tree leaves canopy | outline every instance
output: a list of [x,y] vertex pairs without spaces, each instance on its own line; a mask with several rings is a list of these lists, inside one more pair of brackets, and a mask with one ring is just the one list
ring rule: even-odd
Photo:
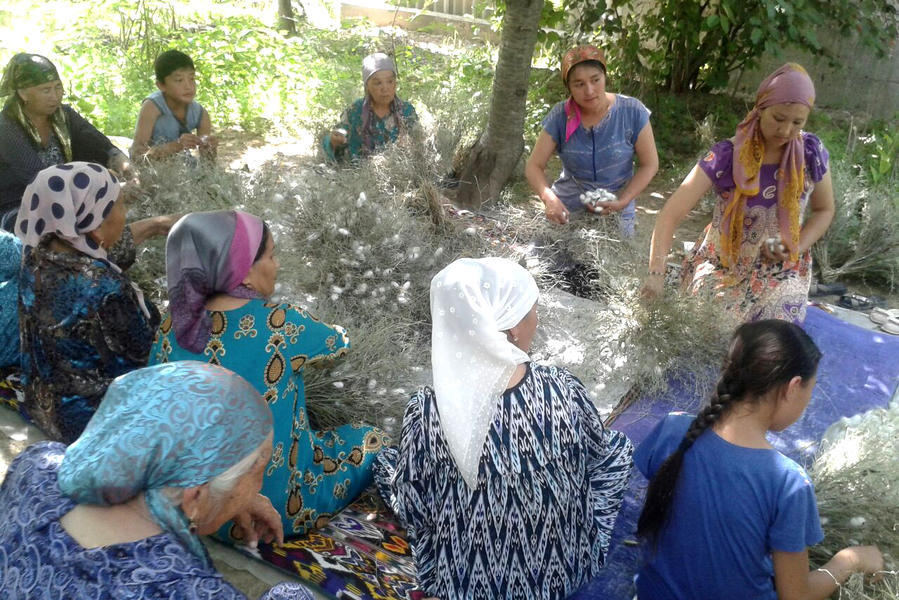
[[895,44],[899,27],[899,12],[895,0],[667,0],[658,2],[645,0],[558,0],[547,4],[543,17],[544,43],[596,42],[604,47],[612,62],[620,66],[619,72],[676,92],[726,87],[731,73],[756,66],[763,55],[779,53],[783,48],[794,47],[834,61],[832,50],[821,40],[834,35],[853,36],[880,56],[886,55]]

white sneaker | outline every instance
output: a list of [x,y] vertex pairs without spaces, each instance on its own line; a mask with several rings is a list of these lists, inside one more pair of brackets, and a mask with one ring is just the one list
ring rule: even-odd
[[882,325],[890,320],[890,319],[895,318],[899,319],[899,309],[888,309],[876,307],[870,311],[869,317],[873,322],[879,325]]
[[899,316],[891,316],[889,319],[880,325],[881,330],[885,332],[890,334],[899,336]]

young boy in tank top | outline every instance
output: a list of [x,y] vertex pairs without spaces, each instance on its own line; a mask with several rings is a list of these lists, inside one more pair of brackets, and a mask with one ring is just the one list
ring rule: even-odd
[[169,50],[160,54],[154,63],[157,91],[146,98],[141,107],[130,153],[133,160],[140,158],[158,159],[197,148],[203,156],[213,157],[217,147],[217,139],[211,133],[211,121],[208,113],[195,99],[197,89],[194,64],[191,58],[178,50]]

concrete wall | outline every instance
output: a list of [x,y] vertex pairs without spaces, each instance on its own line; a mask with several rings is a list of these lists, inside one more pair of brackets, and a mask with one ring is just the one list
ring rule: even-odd
[[888,119],[899,117],[899,43],[895,46],[891,55],[884,58],[877,58],[874,52],[853,39],[835,34],[818,38],[829,40],[829,47],[837,56],[840,66],[834,68],[829,66],[827,61],[803,52],[793,50],[785,51],[779,57],[773,56],[765,57],[759,69],[742,74],[738,91],[753,95],[762,79],[785,62],[798,62],[808,70],[816,86],[816,105],[848,110],[861,116]]

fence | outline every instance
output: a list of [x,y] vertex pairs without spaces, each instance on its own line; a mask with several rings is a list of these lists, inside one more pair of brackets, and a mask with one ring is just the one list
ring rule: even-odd
[[481,0],[394,0],[390,3],[405,8],[426,10],[432,13],[485,20],[489,19],[493,12],[492,2]]

